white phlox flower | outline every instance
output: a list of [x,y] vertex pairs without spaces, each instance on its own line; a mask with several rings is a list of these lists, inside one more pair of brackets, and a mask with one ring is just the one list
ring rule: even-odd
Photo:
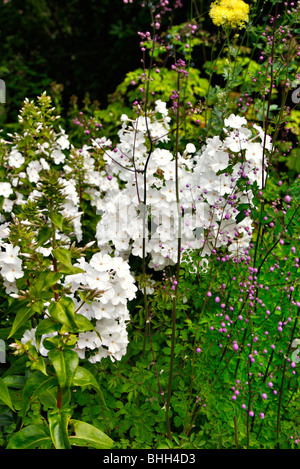
[[[152,139],[152,151],[150,155],[146,150],[148,135],[152,128],[161,126],[161,132],[168,132],[169,126],[168,112],[165,103],[157,100],[155,110],[158,114],[157,118],[153,114],[145,120],[141,116],[135,121],[124,119],[118,135],[120,140],[109,167],[126,183],[124,189],[110,192],[109,197],[101,199],[101,219],[97,225],[96,234],[98,245],[100,249],[110,243],[118,253],[127,253],[130,248],[133,255],[142,257],[144,251],[151,256],[150,265],[157,270],[175,262],[179,229],[178,217],[183,215],[177,208],[175,185],[176,171],[174,154],[161,146],[162,140]],[[254,135],[250,129],[246,127],[247,121],[244,117],[232,115],[224,120],[226,136],[223,142],[218,135],[208,139],[199,151],[192,143],[186,145],[184,156],[178,154],[177,174],[179,187],[181,210],[192,214],[189,219],[182,221],[181,232],[183,252],[195,248],[199,245],[199,230],[209,230],[205,235],[206,241],[202,243],[202,253],[204,257],[211,254],[210,245],[218,245],[231,246],[231,252],[234,252],[233,242],[239,230],[231,230],[227,235],[222,232],[219,240],[213,238],[220,236],[218,227],[225,215],[224,207],[228,197],[232,197],[238,190],[237,182],[242,174],[252,183],[256,180],[259,186],[261,180],[262,142],[253,142],[253,138],[262,138],[261,129],[256,129],[258,133]],[[151,219],[151,231],[146,231],[143,223],[138,224],[136,214],[141,215],[139,208],[145,189],[147,198],[146,203],[146,212],[147,220]],[[231,224],[237,225],[235,218],[235,205],[231,204],[226,211],[226,217],[230,217]],[[117,161],[131,170],[118,167]],[[130,215],[128,209],[127,200],[130,200]],[[146,179],[143,171],[147,163]],[[210,230],[214,222],[217,228]],[[245,220],[249,225],[250,220],[247,216]],[[242,162],[233,164],[238,158]],[[247,244],[245,235],[243,244]],[[241,151],[246,154],[243,159]]]

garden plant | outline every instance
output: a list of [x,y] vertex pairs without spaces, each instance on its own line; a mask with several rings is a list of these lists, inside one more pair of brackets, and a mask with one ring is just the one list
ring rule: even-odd
[[[0,447],[10,449],[71,449],[78,447],[96,449],[296,449],[300,446],[300,306],[299,283],[300,261],[300,139],[299,1],[217,0],[207,5],[203,0],[120,1],[120,9],[141,8],[149,15],[149,30],[137,31],[140,47],[140,68],[128,72],[102,109],[87,100],[82,106],[73,98],[67,110],[63,109],[60,86],[51,86],[33,100],[25,96],[16,123],[3,127],[0,136],[0,357]],[[183,22],[173,21],[175,14],[186,7],[189,19]]]

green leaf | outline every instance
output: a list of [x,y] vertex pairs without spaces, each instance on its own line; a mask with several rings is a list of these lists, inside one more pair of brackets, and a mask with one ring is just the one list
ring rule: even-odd
[[61,231],[63,231],[63,226],[64,218],[62,214],[55,212],[53,212],[49,214],[49,217],[55,227],[56,227]]
[[60,247],[60,248],[53,249],[52,253],[56,260],[60,262],[64,265],[73,267],[72,262],[72,260],[71,251],[65,248]]
[[56,449],[71,449],[71,447],[68,436],[68,424],[70,417],[69,413],[66,409],[57,410],[57,409],[48,413],[48,418],[50,434],[54,445]]
[[9,334],[9,333],[11,329],[10,327],[5,327],[7,328],[0,329],[0,339],[5,340],[8,338]]
[[51,377],[47,376],[38,370],[31,375],[28,379],[24,387],[23,392],[23,419],[24,419],[29,406],[31,401],[41,393],[50,388],[57,385],[57,380],[55,377]]
[[34,449],[38,448],[43,449],[50,448],[52,444],[51,438],[47,428],[44,424],[33,424],[35,425],[30,425],[22,429],[14,435],[8,444],[6,448],[9,449]]
[[53,321],[51,318],[46,318],[40,322],[36,329],[35,335],[37,347],[39,348],[40,344],[41,337],[45,334],[56,332],[61,328],[61,324]]
[[14,422],[14,416],[10,409],[4,408],[2,408],[0,414],[0,427],[5,427],[13,424]]
[[19,389],[23,389],[24,386],[27,380],[25,376],[17,375],[8,375],[4,377],[3,380],[8,387],[10,388]]
[[81,446],[85,446],[92,447],[98,449],[109,449],[113,447],[114,442],[105,434],[100,430],[92,425],[77,420],[71,419],[70,424],[74,425],[75,436],[70,436],[69,440],[72,445]]
[[43,227],[39,232],[37,238],[37,247],[44,246],[47,242],[53,235],[53,229],[54,228],[46,226],[48,227]]
[[101,390],[98,382],[92,373],[87,369],[83,367],[78,366],[72,383],[73,386],[89,386],[93,388],[97,393],[99,397],[103,403],[105,407],[107,407],[105,401],[104,397]]
[[16,334],[16,333],[30,318],[33,315],[37,312],[35,307],[34,306],[34,302],[32,305],[28,306],[24,306],[19,309],[14,320],[10,333],[8,337],[9,338]]
[[72,299],[68,297],[64,297],[59,300],[50,304],[48,311],[52,318],[62,324],[66,326],[69,330],[73,330],[77,328],[75,320],[75,305]]
[[49,351],[48,356],[52,363],[56,373],[59,384],[62,390],[68,389],[71,385],[77,369],[79,361],[79,358],[77,353],[71,350],[63,350],[53,349]]
[[76,314],[75,316],[76,330],[78,333],[87,331],[92,330],[94,329],[94,325],[84,316],[80,314]]
[[56,260],[60,262],[65,268],[61,268],[58,270],[62,273],[71,274],[81,273],[84,271],[81,269],[73,266],[72,261],[72,255],[71,251],[65,248],[60,247],[60,248],[53,249],[52,253]]
[[45,360],[43,356],[42,358],[41,356],[36,359],[38,360],[33,361],[31,365],[31,369],[33,370],[37,370],[41,371],[44,375],[48,375],[47,373]]
[[26,353],[25,355],[23,355],[18,359],[15,360],[17,361],[13,361],[11,365],[2,376],[6,378],[7,377],[13,375],[23,374],[26,370],[27,369],[28,357]]
[[237,206],[237,210],[241,212],[247,210],[249,210],[251,207],[249,203],[242,203]]
[[48,338],[44,338],[43,343],[43,347],[48,350],[57,349],[62,346],[61,337],[58,335],[53,336]]
[[72,385],[77,386],[91,386],[95,389],[100,389],[99,385],[96,379],[92,373],[87,369],[83,367],[79,366],[78,367],[74,376]]
[[9,392],[7,386],[2,378],[0,378],[0,400],[6,404],[10,409],[14,411],[14,409]]
[[[51,304],[49,308],[49,312],[54,320],[67,327],[69,332],[74,332],[78,333],[87,331],[94,330],[94,326],[86,317],[81,314],[75,314],[75,305],[72,299],[67,297],[63,297],[58,301]],[[48,318],[44,320],[41,324],[44,324],[36,330],[39,336],[40,336],[46,333],[57,331],[60,327]],[[47,326],[49,328],[47,331]]]
[[35,281],[32,285],[33,286],[34,286],[37,292],[42,292],[43,290],[47,290],[49,289],[57,283],[60,279],[62,275],[62,273],[58,272],[52,272],[48,271],[46,272],[41,272]]
[[236,217],[236,222],[237,224],[241,223],[244,218],[246,218],[246,214],[242,212],[239,212],[237,216]]
[[39,393],[39,399],[43,406],[44,406],[45,410],[57,408],[57,389],[55,388],[50,388],[52,389],[48,389],[43,392]]

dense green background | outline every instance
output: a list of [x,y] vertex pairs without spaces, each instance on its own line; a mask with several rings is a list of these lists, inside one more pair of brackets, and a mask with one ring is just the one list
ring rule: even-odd
[[[50,87],[50,83],[54,81],[64,86],[63,97],[66,108],[71,96],[76,95],[81,101],[88,92],[91,99],[99,101],[101,106],[105,106],[108,94],[114,91],[117,85],[123,80],[126,73],[139,67],[141,58],[137,31],[149,31],[150,18],[148,8],[141,8],[138,1],[126,6],[122,0],[69,0],[65,2],[58,0],[11,0],[7,3],[0,2],[0,38],[1,48],[0,77],[6,81],[7,100],[5,110],[2,105],[2,120],[14,121],[24,97],[34,98]],[[188,17],[190,6],[189,0],[180,12],[180,22]]]

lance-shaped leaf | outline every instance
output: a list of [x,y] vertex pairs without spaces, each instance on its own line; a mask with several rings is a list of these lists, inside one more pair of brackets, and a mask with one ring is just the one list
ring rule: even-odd
[[35,288],[35,289],[38,293],[51,288],[53,286],[59,281],[63,273],[57,272],[45,271],[47,272],[42,272],[37,276],[35,280],[30,287]]
[[72,255],[71,251],[65,248],[61,247],[59,248],[53,249],[52,253],[55,258],[58,262],[62,264],[63,267],[59,267],[59,272],[67,274],[72,274],[81,273],[84,271],[78,267],[74,267],[72,263]]
[[90,322],[91,321],[81,314],[76,314],[75,316],[76,330],[73,331],[78,333],[96,329],[95,328],[94,325]]
[[89,386],[93,388],[97,393],[99,397],[105,406],[107,408],[104,397],[100,388],[99,384],[93,374],[86,368],[79,366],[78,365],[72,384],[74,386]]
[[51,212],[49,215],[49,217],[55,227],[56,227],[61,231],[63,231],[63,226],[64,218],[62,214],[60,213],[55,212]]
[[70,424],[74,426],[75,435],[69,437],[69,440],[72,445],[92,447],[98,449],[111,449],[114,443],[113,440],[100,430],[92,425],[86,423],[78,420],[71,419]]
[[[64,297],[55,302],[51,303],[48,310],[50,314],[52,319],[65,326],[69,332],[73,332],[78,333],[93,330],[94,328],[93,324],[84,316],[81,314],[75,314],[75,305],[72,299],[68,297]],[[53,332],[58,329],[54,324],[50,324],[51,319],[47,319],[41,322],[42,326],[37,329],[37,334],[40,336],[46,333]],[[49,329],[47,332],[45,331],[49,325]]]
[[46,425],[42,424],[34,424],[26,427],[15,433],[7,445],[6,449],[50,449],[52,445],[52,442],[50,434]]
[[35,302],[30,304],[26,306],[23,306],[18,310],[15,318],[8,338],[14,336],[19,329],[26,324],[29,319],[36,313],[42,313],[44,304],[43,301],[37,301]]
[[49,351],[48,356],[52,363],[57,376],[58,381],[60,386],[63,391],[69,388],[71,385],[77,369],[79,361],[78,353],[68,349],[64,350],[57,349],[53,349]]
[[66,297],[61,297],[58,301],[51,303],[48,309],[49,313],[53,319],[64,325],[70,330],[76,330],[77,326],[75,320],[75,305],[72,298]]
[[53,443],[56,449],[71,449],[71,447],[68,436],[68,425],[70,417],[70,413],[64,409],[56,410],[48,412],[48,418],[50,433]]
[[0,401],[4,402],[10,409],[14,411],[14,408],[11,399],[9,391],[7,387],[7,386],[2,378],[0,378]]
[[37,238],[37,247],[42,246],[44,246],[50,239],[53,235],[53,228],[48,226],[46,226],[39,230],[39,232]]
[[56,377],[51,376],[47,376],[38,370],[31,375],[27,380],[23,390],[23,420],[25,417],[26,413],[31,401],[40,394],[54,386],[58,385]]
[[40,322],[36,329],[35,335],[37,347],[39,348],[40,346],[41,339],[43,335],[48,334],[55,332],[57,332],[61,327],[61,323],[54,322],[51,318],[46,318]]

